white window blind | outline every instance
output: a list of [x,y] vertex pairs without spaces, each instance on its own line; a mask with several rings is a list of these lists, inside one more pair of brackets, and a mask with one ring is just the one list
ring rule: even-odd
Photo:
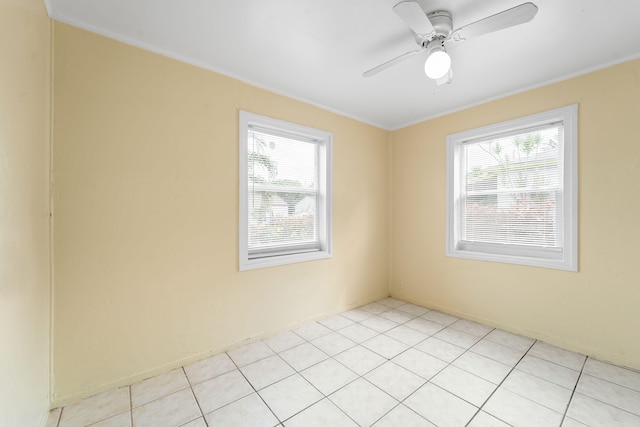
[[468,141],[462,144],[460,158],[462,175],[460,181],[461,205],[463,212],[461,219],[461,244],[488,243],[553,248],[562,248],[561,223],[562,219],[563,161],[564,128],[562,122],[532,129],[521,130],[512,135],[503,135],[495,139]]
[[577,271],[578,188],[577,161],[577,104],[560,108],[496,124],[452,134],[447,137],[447,205],[446,252],[448,256],[528,265]]
[[332,133],[247,112],[239,111],[239,172],[239,270],[246,270],[328,258],[332,256],[331,243]]
[[280,253],[295,250],[318,250],[320,245],[318,237],[318,200],[319,196],[318,149],[317,141],[311,140],[298,136],[289,136],[250,125],[248,133],[247,161],[248,177],[248,245],[250,258],[268,253]]

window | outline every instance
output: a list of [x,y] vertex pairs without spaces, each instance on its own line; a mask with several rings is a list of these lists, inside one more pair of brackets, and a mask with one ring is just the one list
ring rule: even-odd
[[332,137],[331,133],[240,111],[240,228],[239,269],[244,270],[326,258],[331,257],[331,161]]
[[577,104],[518,119],[447,136],[447,256],[529,265],[577,271]]

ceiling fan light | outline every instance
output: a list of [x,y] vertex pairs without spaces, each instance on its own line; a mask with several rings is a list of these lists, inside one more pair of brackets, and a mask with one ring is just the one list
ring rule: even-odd
[[446,75],[449,71],[451,64],[451,59],[447,52],[445,51],[443,47],[432,49],[425,63],[425,72],[428,77],[435,80],[439,79]]

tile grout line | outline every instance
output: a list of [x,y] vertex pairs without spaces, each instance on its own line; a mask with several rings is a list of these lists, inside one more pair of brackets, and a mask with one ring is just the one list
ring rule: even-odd
[[[382,356],[386,361],[361,375],[348,367],[344,365],[339,361],[334,357],[345,352],[354,347],[361,346],[376,354],[378,354],[365,347],[361,343],[355,343],[355,346],[345,350],[333,356],[330,356],[330,359],[332,359],[337,363],[356,375],[356,378],[355,378],[332,392],[328,395],[324,395],[324,393],[316,388],[314,384],[310,383],[307,379],[307,381],[323,395],[323,399],[327,399],[333,405],[342,413],[345,415],[357,425],[359,423],[355,420],[340,407],[333,402],[329,397],[334,394],[360,379],[365,381],[370,384],[377,389],[389,396],[397,402],[390,410],[386,412],[371,425],[373,425],[385,416],[399,405],[402,403],[399,400],[392,396],[384,390],[383,390],[376,385],[372,383],[366,378],[364,376],[377,368],[387,362],[391,362],[391,359],[387,359],[386,357]],[[378,335],[383,335],[384,333],[379,332]],[[362,342],[369,341],[366,340]],[[370,338],[372,339],[376,337]]]
[[[468,348],[464,349],[466,351],[464,351],[459,355],[449,362],[447,361],[442,361],[448,364],[447,365],[441,369],[439,371],[429,378],[425,384],[430,383],[444,391],[453,395],[457,397],[466,402],[467,402],[466,400],[462,398],[432,382],[431,381],[432,379],[445,369],[451,366],[457,367],[456,366],[452,364],[460,358],[465,354],[471,351],[471,348],[476,344],[487,337],[495,328],[492,328],[492,329],[481,337],[473,344]],[[434,336],[434,335],[445,329],[451,326],[452,325],[449,325],[430,335],[424,340],[412,347],[410,348],[415,348],[415,346],[416,346],[430,338],[440,339]],[[478,409],[467,423],[467,425],[473,420],[480,411],[482,406],[484,406],[484,404],[479,408]],[[466,372],[479,378],[484,379],[471,372],[469,372],[461,368],[458,368]],[[491,396],[499,386],[499,384],[494,391],[491,394],[485,401],[485,402],[488,401]],[[454,344],[447,341],[441,340],[442,341],[452,345],[457,346],[457,344]],[[403,401],[407,399],[408,399],[408,397],[414,394],[417,390],[416,390],[408,396]],[[422,351],[420,350],[416,348],[417,351]],[[440,359],[436,357],[436,359],[441,360],[443,359]],[[471,402],[468,402],[469,403],[474,406]],[[452,323],[452,324],[457,322],[457,321]],[[472,352],[472,353],[477,354],[477,353]],[[461,331],[459,332],[463,332],[465,331]],[[488,358],[492,360],[494,359]],[[427,354],[429,353],[424,353]],[[431,356],[434,357],[436,356]],[[425,385],[421,386],[422,387]]]
[[[302,336],[293,331],[299,337],[306,341],[306,343],[311,344],[315,348],[316,348],[323,353],[329,357],[323,360],[302,369],[305,370],[317,365],[327,360],[333,359],[334,361],[347,369],[357,375],[357,377],[342,386],[328,395],[326,395],[321,391],[312,383],[305,378],[301,373],[303,371],[299,371],[294,367],[289,364],[293,369],[299,375],[308,383],[322,395],[322,398],[318,401],[317,401],[295,413],[285,420],[281,421],[283,423],[287,421],[306,410],[312,406],[325,399],[326,399],[342,413],[355,423],[358,424],[354,419],[341,408],[334,403],[329,397],[334,394],[351,384],[359,379],[362,379],[373,386],[377,389],[389,396],[397,402],[391,409],[383,414],[380,418],[376,420],[376,422],[383,417],[389,412],[398,406],[401,402],[396,399],[388,394],[388,393],[366,379],[364,376],[368,373],[377,368],[373,368],[369,371],[367,371],[363,376],[358,373],[353,371],[348,367],[342,364],[342,363],[335,359],[335,355],[336,356],[345,352],[354,347],[361,346],[376,354],[377,353],[361,345],[368,340],[366,340],[360,343],[350,340],[354,342],[355,346],[351,347],[340,352],[332,356],[326,353],[316,346],[313,342]],[[374,316],[379,316],[381,314],[373,313],[366,311],[373,316],[369,317],[360,321],[356,322],[351,319],[348,319],[354,322],[354,324],[358,324],[369,319]],[[369,339],[373,339],[377,336],[384,335],[384,332],[381,332],[371,329],[378,334],[377,335]],[[339,329],[344,329],[343,327],[336,330],[326,327],[332,331],[329,333],[338,333]],[[380,355],[382,357],[389,363],[390,359]],[[400,326],[402,324],[398,324],[394,327]],[[341,334],[340,335],[348,339],[350,339]],[[390,308],[384,312],[391,310]],[[275,353],[279,356],[281,354]],[[283,359],[287,364],[289,363]],[[361,325],[365,327],[365,325]],[[291,348],[295,348],[295,346]],[[407,350],[407,349],[402,352]]]
[[133,426],[133,409],[132,392],[131,385],[128,385],[129,397],[129,405],[130,403],[129,412],[130,426],[134,427]]
[[[556,366],[562,368],[571,370],[575,372],[580,372],[580,370],[569,367],[570,366],[563,365],[554,361],[549,360],[545,359],[542,357],[534,355],[529,355],[527,354],[529,357],[537,359],[542,361]],[[553,384],[559,385],[567,389],[570,389],[568,388],[556,383]],[[540,341],[540,342],[545,343],[544,341]],[[530,374],[536,376],[538,375]],[[575,354],[579,354],[581,353],[577,353]]]
[[[371,424],[373,426],[381,420],[391,412],[402,404],[402,402],[394,398],[395,399],[397,403],[391,408],[386,412],[384,413],[377,419]],[[417,415],[426,420],[427,419],[423,417],[418,414]],[[411,409],[407,407],[410,411]],[[385,391],[383,390],[382,390],[383,392]]]
[[[226,352],[225,352],[236,368],[236,369],[250,386],[254,391],[255,395],[256,394],[278,422],[279,425],[283,425],[284,421],[279,418],[272,409],[263,398],[258,391],[241,370],[235,360]],[[240,398],[223,406],[223,407],[231,404],[243,398],[248,396],[248,395]],[[276,351],[272,352],[287,364],[286,360],[282,359]],[[251,363],[254,363],[266,359],[267,357],[271,357],[271,355],[263,358]],[[274,384],[292,376],[290,375],[276,382],[272,384]],[[262,343],[272,350],[266,343]],[[298,372],[292,367],[296,373]],[[261,340],[257,342],[264,342]],[[221,409],[220,407],[215,410]],[[250,365],[250,363],[244,366]]]
[[[426,379],[410,370],[408,371],[412,373],[423,379],[425,379],[425,383],[401,400],[399,400],[392,396],[391,397],[398,402],[395,406],[385,413],[378,419],[375,421],[377,422],[400,405],[404,405],[404,401],[414,394],[421,388],[425,385],[429,383],[439,388],[445,392],[449,393],[463,400],[465,400],[447,390],[444,389],[436,384],[432,383],[431,380],[441,372],[445,369],[453,364],[453,362],[471,350],[471,349],[475,344],[483,339],[496,328],[493,328],[481,337],[473,344],[468,348],[464,349],[464,351],[458,356],[449,362],[443,360],[422,351],[414,347],[418,345],[431,338],[437,338],[434,335],[450,327],[457,322],[463,318],[458,318],[453,322],[447,325],[443,325],[442,323],[436,322],[430,319],[425,319],[423,316],[428,313],[435,310],[429,310],[421,315],[415,316],[414,314],[410,313],[414,317],[402,323],[400,323],[395,327],[403,325],[415,319],[420,318],[433,322],[443,327],[435,332],[431,334],[427,334],[423,332],[408,326],[407,327],[423,334],[427,337],[425,338],[414,345],[407,345],[408,348],[394,356],[394,358],[406,352],[411,349],[414,349],[420,352],[428,355],[442,361],[447,364],[435,373],[428,379]],[[405,405],[408,409],[420,417],[430,422],[427,418],[417,413],[412,409]],[[370,313],[375,316],[379,316],[383,313],[394,309],[390,309],[385,311],[381,313]],[[390,396],[385,390],[383,390],[376,385],[371,383],[374,386],[380,390],[384,393]],[[480,409],[479,408],[469,422],[476,416]],[[384,332],[379,332],[378,335],[384,335],[386,331]],[[368,319],[365,319],[356,323],[361,323]],[[363,375],[360,377],[367,381],[368,381]],[[387,362],[391,362],[393,363],[391,359],[387,359]],[[446,342],[449,344],[457,346],[457,345],[452,343]],[[368,373],[376,369],[377,367],[367,372]],[[459,332],[467,333],[463,331],[459,331]],[[472,376],[476,374],[470,373]],[[362,343],[357,344],[362,346]],[[370,338],[372,339],[376,337]],[[392,339],[392,337],[388,337]],[[365,340],[365,342],[369,340]]]
[[[452,364],[456,360],[464,354],[469,351],[471,347],[467,348],[464,352],[450,362],[444,361],[438,358],[427,353],[423,352],[415,347],[418,345],[431,338],[441,331],[448,328],[459,320],[462,318],[457,318],[459,319],[453,322],[448,325],[442,325],[442,324],[429,319],[424,319],[438,324],[438,325],[443,327],[435,332],[431,334],[427,334],[423,332],[413,328],[407,326],[407,327],[423,334],[426,336],[425,338],[414,345],[407,345],[407,348],[396,355],[393,358],[389,359],[383,356],[388,362],[395,363],[391,359],[403,354],[411,349],[415,350],[435,358],[447,364],[427,379],[406,368],[403,368],[425,380],[425,383],[423,384],[404,398],[400,400],[390,395],[384,390],[369,381],[362,375],[361,378],[368,382],[380,390],[384,393],[388,395],[398,402],[393,408],[386,412],[378,419],[375,421],[377,422],[400,405],[404,405],[403,401],[405,401],[411,396],[416,393],[419,389],[423,387],[427,384],[436,376],[441,372]],[[430,310],[418,316],[408,313],[415,317],[402,323],[398,324],[398,326],[404,325],[412,320],[419,318],[423,318],[422,316],[434,310]],[[417,413],[412,409],[406,406],[409,410],[415,413],[422,418],[430,422],[427,418]],[[443,389],[436,384],[430,383],[448,393],[454,394],[447,390]],[[477,342],[481,340],[487,336],[493,329],[488,332],[480,338]],[[378,368],[376,367],[365,373],[365,375],[374,370]],[[384,335],[387,331],[384,332],[379,332],[378,336],[379,335]],[[380,316],[381,312],[377,314],[373,314],[376,316]],[[388,338],[394,339],[392,336]],[[454,345],[456,344],[449,343],[448,344]],[[384,311],[390,311],[392,309]],[[363,345],[361,343],[357,345]],[[463,332],[462,330],[458,332]],[[376,337],[370,338],[372,339]],[[365,342],[369,340],[365,340]],[[401,367],[403,366],[397,365]],[[455,393],[454,396],[459,397],[455,395]]]
[[[187,381],[189,390],[190,390],[193,397],[197,405],[203,420],[204,420],[205,424],[205,426],[208,426],[208,423],[205,417],[199,401],[193,389],[193,385],[187,374],[184,366],[182,366],[181,369]],[[192,422],[194,420],[192,420],[188,422]]]
[[[523,354],[518,361],[513,365],[509,371],[509,372],[497,386],[496,388],[491,394],[485,401],[485,404],[489,399],[502,384],[508,376],[514,370],[519,362],[526,356],[533,346],[537,341],[536,339]],[[462,319],[461,318],[457,318],[459,319],[447,325],[444,325],[440,323],[441,329],[433,334],[428,335],[424,334],[426,335],[425,339],[424,339],[412,346],[407,344],[408,348],[398,354],[398,355],[401,354],[418,345],[428,339],[434,337],[435,334],[445,329],[450,327],[458,321]],[[478,353],[473,352],[472,349],[475,344],[475,343],[468,348],[466,348],[464,352],[450,362],[445,362],[448,364],[440,370],[435,374],[431,376],[429,380],[426,380],[425,384],[429,382],[444,369],[447,367],[452,365],[454,361],[461,357],[468,352],[472,352],[472,353],[477,354]],[[383,312],[379,313],[375,313],[367,312],[372,315],[366,319],[364,319],[354,323],[360,323],[360,324],[370,318],[376,316],[382,317],[381,314],[388,311],[395,309],[397,309],[397,307],[395,308],[389,308]],[[391,411],[413,394],[412,392],[411,394],[404,399],[400,401],[394,398],[394,399],[399,402],[392,408],[384,414],[383,414],[381,418]],[[480,337],[476,335],[479,339],[476,342],[476,343],[486,338],[495,328],[492,328],[492,329]],[[407,320],[407,321],[400,323],[394,321],[392,321],[398,325],[394,326],[397,327],[405,324],[411,320],[413,320],[411,319]],[[302,338],[308,343],[317,348],[312,342],[301,336],[297,334],[295,334]],[[385,335],[386,331],[382,332],[375,330],[374,331],[378,334],[375,336]],[[343,386],[339,389],[333,392],[332,394],[345,387],[349,384],[356,380],[357,380],[357,378]],[[356,346],[363,346],[364,348],[363,343],[369,340],[366,340],[364,341],[360,343],[356,342]],[[372,385],[376,387],[376,388],[380,390],[384,393],[388,395],[386,391],[381,389],[374,384]],[[484,402],[483,404],[474,415],[471,420],[474,418],[484,405]],[[418,316],[411,314],[413,317],[413,319],[420,318],[425,314]],[[363,376],[367,374],[362,375],[358,375],[358,378],[362,378],[366,381],[369,381]],[[334,359],[337,354],[333,356],[328,355],[330,359]],[[387,358],[383,356],[381,356],[387,361],[391,361],[392,360]],[[489,357],[489,359],[496,361],[498,363],[503,363],[501,362]],[[340,329],[336,330],[335,330],[331,328],[332,332],[336,332]],[[300,374],[301,371],[298,371],[294,369],[296,373]],[[327,398],[330,396],[325,396],[323,397]],[[301,412],[308,408],[306,408],[301,411],[299,412]],[[392,337],[388,337],[390,338],[396,340]],[[312,383],[311,385],[315,388],[315,387]],[[507,346],[505,347],[509,348],[511,347]],[[315,366],[317,364],[315,364],[311,366]],[[450,393],[449,391],[442,389]],[[375,367],[371,370],[376,369]],[[469,374],[476,375],[472,373],[471,373]],[[459,331],[462,332],[466,332],[464,331]],[[499,344],[501,343],[497,343],[495,344]],[[415,349],[419,351],[421,350]],[[505,364],[505,366],[509,366],[507,365]],[[416,412],[414,411],[412,410],[412,412]],[[322,351],[321,349],[318,350]],[[279,356],[279,353],[275,353],[278,354]],[[370,372],[369,370],[367,373]],[[295,416],[296,414],[292,415]],[[376,337],[371,338],[372,339]],[[339,354],[343,352],[338,353]],[[351,320],[353,319],[348,319]],[[389,320],[391,319],[386,319]],[[430,319],[425,319],[428,320]],[[416,331],[419,332],[421,331]],[[427,354],[429,353],[424,353]],[[317,362],[320,363],[322,362]],[[306,369],[309,367],[305,368]]]
[[[484,401],[473,416],[466,425],[467,427],[471,423],[476,416],[480,413],[486,404],[491,398],[498,390],[503,384],[508,377],[516,368],[516,367],[528,353],[539,340],[534,340],[534,341],[513,366],[496,387]],[[494,415],[487,412],[489,414],[493,417],[510,425],[509,423],[501,419]],[[523,396],[526,399],[531,400]]]
[[[600,377],[591,373],[586,373],[585,371],[585,375],[596,379],[625,389],[633,392],[640,393],[640,389],[635,389],[631,387],[624,385],[608,379]],[[603,403],[607,403],[593,397],[590,398],[597,400]],[[587,356],[587,359],[598,360],[591,357]],[[629,368],[622,368],[624,369],[634,371],[633,369]],[[601,363],[607,363],[606,361]],[[585,363],[586,366],[586,360]],[[611,365],[614,366],[616,365]],[[618,408],[621,409],[623,408]]]
[[583,362],[577,379],[572,391],[571,395],[565,409],[563,414],[562,415],[561,426],[568,417],[567,416],[568,410],[572,402],[576,392],[579,383],[581,378],[584,371],[584,367],[586,366],[586,363],[589,358],[589,356],[587,356]]
[[[371,383],[366,377],[365,379],[363,374],[361,378],[368,382],[377,388],[397,401],[397,404],[393,406],[390,410],[386,412],[373,423],[374,425],[392,411],[399,406],[402,405],[415,414],[428,422],[430,422],[428,419],[414,411],[414,410],[404,404],[404,402],[411,396],[416,393],[419,389],[423,387],[430,382],[432,378],[433,378],[445,369],[451,364],[449,363],[439,370],[433,375],[429,379],[425,379],[425,378],[410,370],[392,361],[392,359],[401,355],[405,353],[411,349],[414,349],[422,353],[426,354],[439,360],[441,359],[423,352],[415,347],[425,341],[434,336],[434,335],[442,330],[447,328],[449,326],[444,326],[438,322],[434,322],[444,327],[443,328],[430,335],[426,334],[423,332],[413,328],[406,326],[411,329],[426,335],[426,338],[413,345],[404,344],[408,346],[406,349],[397,354],[393,357],[377,367],[365,373],[365,375],[371,372],[384,364],[388,362],[393,363],[400,367],[417,376],[425,380],[424,384],[423,384],[417,388],[403,399],[397,399],[393,396],[392,396],[384,390],[379,387],[375,384]],[[398,327],[404,325],[414,319],[421,318],[425,313],[419,316],[415,316],[411,319],[399,324],[398,323]],[[384,334],[390,330],[384,332],[380,332],[379,335],[383,335],[388,336]],[[390,339],[394,339],[393,337],[389,337]],[[380,316],[380,313],[375,315]],[[424,320],[429,320],[428,318]],[[447,391],[443,389],[444,391],[449,392]],[[399,342],[401,341],[395,340]],[[442,361],[446,363],[448,362]],[[436,386],[438,385],[433,384]],[[434,310],[429,310],[432,311]]]
[[[355,421],[339,407],[332,402],[329,398],[329,396],[334,393],[352,383],[357,380],[357,378],[344,385],[330,394],[330,395],[326,395],[321,391],[312,383],[303,376],[301,372],[305,370],[309,369],[323,362],[328,360],[333,359],[342,366],[344,366],[338,361],[334,359],[335,355],[331,356],[315,345],[310,341],[298,334],[294,331],[291,331],[295,334],[304,340],[304,341],[320,351],[324,354],[328,356],[328,358],[313,364],[299,371],[289,363],[285,359],[280,356],[280,353],[274,353],[289,366],[294,370],[295,374],[290,375],[272,384],[275,384],[296,374],[297,374],[305,381],[309,384],[322,395],[321,399],[304,408],[292,415],[288,418],[280,421],[281,425],[284,425],[284,422],[287,421],[306,410],[312,406],[326,399],[347,417],[355,422]],[[256,392],[265,404],[278,420],[280,420],[262,397],[256,390]],[[331,332],[322,336],[330,335],[328,334],[332,333],[337,333],[337,331],[327,327]],[[294,348],[304,344],[304,343],[299,345],[290,348]],[[349,349],[347,349],[337,354],[340,354]],[[351,371],[348,367],[344,367]],[[322,338],[323,337],[319,337],[315,339]],[[354,342],[357,346],[359,344]],[[285,350],[282,351],[291,350],[289,349]],[[357,375],[359,374],[353,372]]]
[[62,410],[63,412],[64,407],[61,407],[60,409],[60,413],[59,413],[54,427],[59,427],[59,425],[61,420],[62,414]]
[[[276,352],[265,343],[265,345],[273,351],[273,354],[242,366],[247,366],[265,359],[269,357],[276,356],[294,371],[294,373],[262,388],[263,389],[280,382],[297,374],[302,378],[321,394],[324,397],[318,401],[320,401],[329,396],[326,396],[305,378],[298,370],[282,357],[280,353],[287,351],[305,344],[309,344],[313,347],[325,354],[328,358],[304,368],[303,370],[310,368],[333,357],[327,354],[306,338],[298,334],[294,331],[290,331],[293,333],[305,342],[284,350],[280,352]],[[307,409],[318,402],[315,402],[292,415],[288,418],[282,421],[275,413],[252,383],[250,382],[236,362],[227,353],[227,355],[234,365],[236,369],[243,377],[251,387],[255,393],[279,422],[280,426],[286,421]],[[233,403],[233,401],[223,406],[223,407]]]
[[[576,392],[577,394],[577,387],[579,382],[582,377],[582,374],[586,375],[607,383],[623,388],[630,391],[640,393],[640,391],[636,390],[606,379],[598,377],[588,373],[583,372],[587,362],[589,358],[598,361],[588,356],[587,356],[583,364],[579,377],[571,397],[570,404],[573,397]],[[606,402],[598,398],[590,396],[586,394],[580,393],[584,396],[595,401],[599,402],[604,405],[608,406],[627,413],[635,417],[640,417],[637,413],[632,412],[624,408],[619,407],[614,404]],[[608,363],[607,361],[602,363]],[[628,367],[623,369],[629,369]],[[568,412],[568,406],[566,412]]]

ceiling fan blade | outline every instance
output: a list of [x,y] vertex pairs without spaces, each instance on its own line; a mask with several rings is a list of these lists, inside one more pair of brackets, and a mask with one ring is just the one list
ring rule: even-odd
[[527,2],[472,23],[455,30],[450,38],[455,41],[463,41],[470,38],[480,36],[492,32],[529,22],[536,14],[538,10],[537,6],[531,2]]
[[380,72],[412,57],[418,53],[422,52],[425,49],[416,49],[418,50],[411,51],[403,54],[386,62],[371,69],[363,73],[363,77],[369,77],[379,73]]
[[416,34],[430,37],[435,35],[435,31],[431,22],[430,22],[421,6],[415,1],[402,1],[393,6],[393,10]]

